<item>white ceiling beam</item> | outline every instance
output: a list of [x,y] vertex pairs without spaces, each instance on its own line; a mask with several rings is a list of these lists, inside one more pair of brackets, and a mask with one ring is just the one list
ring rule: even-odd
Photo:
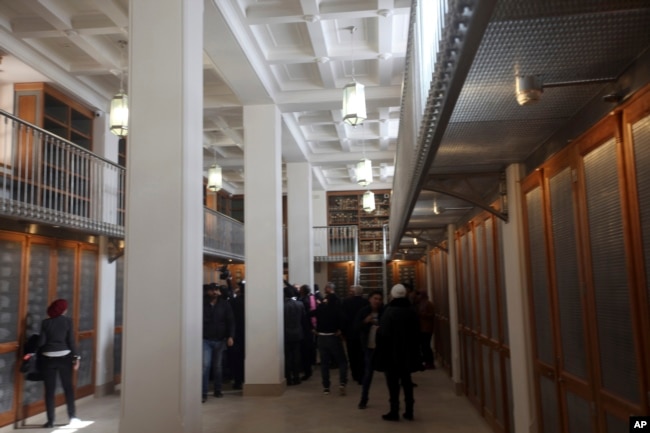
[[50,25],[59,30],[72,29],[73,27],[72,21],[70,15],[54,0],[22,0],[23,4],[28,6],[39,16],[43,17]]
[[125,34],[127,31],[129,22],[128,15],[128,11],[123,9],[121,5],[115,0],[92,0],[94,5],[121,29]]
[[[275,2],[270,4],[260,4],[249,6],[247,9],[246,20],[248,25],[285,24],[303,22],[305,21],[304,16],[297,14],[293,15],[285,14],[284,11],[278,8]],[[322,21],[331,20],[347,20],[377,17],[377,9],[371,8],[372,9],[360,10],[340,11],[338,12],[320,11],[319,16]],[[410,7],[397,7],[392,10],[394,15],[406,15],[410,14]]]

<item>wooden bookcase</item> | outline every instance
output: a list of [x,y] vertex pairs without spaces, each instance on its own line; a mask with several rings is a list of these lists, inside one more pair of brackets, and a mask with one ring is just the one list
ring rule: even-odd
[[375,210],[371,212],[365,212],[362,208],[362,198],[364,191],[346,192],[334,192],[328,193],[328,225],[332,226],[343,225],[354,225],[358,226],[359,234],[359,254],[379,254],[383,253],[383,226],[388,223],[390,208],[390,192],[387,190],[374,191],[375,199]]
[[[83,171],[83,164],[78,164],[67,167],[62,166],[60,152],[46,148],[45,140],[37,142],[28,130],[23,130],[18,151],[19,167],[17,181],[23,184],[33,183],[38,176],[29,170],[40,155],[38,170],[42,179],[41,184],[40,195],[35,201],[44,207],[85,217],[89,215],[89,201],[86,193],[91,186],[91,181]],[[88,108],[46,83],[20,83],[14,85],[15,95],[15,112],[18,117],[44,129],[89,151],[93,151],[93,126],[94,112]],[[51,147],[53,142],[49,141]]]
[[90,151],[93,151],[93,126],[94,112],[53,87],[47,83],[20,83],[14,85],[16,109],[17,116],[78,145]]

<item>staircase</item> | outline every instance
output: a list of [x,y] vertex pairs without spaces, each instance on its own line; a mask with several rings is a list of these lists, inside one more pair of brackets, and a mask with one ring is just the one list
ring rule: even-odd
[[359,283],[364,289],[364,293],[368,293],[373,290],[381,290],[383,293],[386,279],[386,264],[383,262],[360,262],[359,267]]

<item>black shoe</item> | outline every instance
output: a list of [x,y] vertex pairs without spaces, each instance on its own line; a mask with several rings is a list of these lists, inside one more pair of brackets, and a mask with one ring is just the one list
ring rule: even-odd
[[44,428],[53,428],[53,422],[49,422],[49,421],[47,422],[41,426]]
[[413,421],[414,417],[412,412],[406,412],[402,414],[403,418],[408,420]]
[[223,393],[219,391],[215,392],[214,391],[214,396],[217,398],[221,398],[223,397]]
[[202,395],[202,400],[201,398],[202,403],[205,403],[207,400],[207,395]]
[[367,401],[361,400],[358,405],[358,408],[361,409],[366,409],[367,407]]
[[399,421],[399,414],[395,412],[390,412],[383,415],[382,414],[382,419],[388,421]]

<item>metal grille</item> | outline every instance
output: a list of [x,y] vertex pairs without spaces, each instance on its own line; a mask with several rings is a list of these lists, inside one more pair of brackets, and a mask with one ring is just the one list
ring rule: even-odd
[[611,139],[584,157],[587,203],[592,260],[592,268],[598,332],[601,364],[601,377],[604,388],[633,402],[639,402],[639,391],[637,367],[635,360],[634,335],[631,322],[629,291],[627,283],[626,263],[619,191],[615,140]]
[[122,326],[123,322],[123,312],[124,290],[124,257],[122,256],[116,260],[116,281],[115,304],[115,326]]
[[497,297],[497,293],[495,267],[494,246],[493,237],[494,235],[493,230],[494,226],[491,218],[485,221],[486,241],[487,274],[487,287],[489,299],[489,303],[488,307],[490,312],[490,331],[489,336],[498,341],[498,320]]
[[610,413],[607,413],[606,416],[607,429],[607,433],[629,433],[629,421],[620,419],[614,416]]
[[582,398],[570,392],[566,392],[566,400],[568,416],[569,432],[590,432],[594,431],[591,420],[591,416],[590,403]]
[[558,409],[558,405],[555,382],[543,376],[540,376],[541,401],[540,402],[542,407],[543,419],[543,433],[556,433],[561,431]]
[[479,309],[481,328],[481,333],[484,335],[489,335],[488,319],[489,309],[489,303],[487,302],[486,272],[485,265],[485,248],[484,235],[485,231],[483,223],[475,228],[476,249],[478,284],[479,298],[477,311]]
[[14,394],[15,364],[16,360],[15,351],[0,354],[0,413],[8,413],[13,407]]
[[574,217],[571,168],[567,167],[549,180],[550,187],[553,243],[554,247],[558,304],[560,319],[560,325],[561,343],[563,355],[563,368],[572,374],[584,379],[587,377],[585,343],[583,324],[583,314],[581,302],[581,291],[578,267],[575,219]]
[[531,274],[535,321],[537,356],[543,362],[553,366],[553,357],[551,320],[548,290],[548,284],[546,279],[547,259],[544,237],[542,194],[541,188],[538,187],[526,194],[528,232],[530,244],[530,252]]
[[[70,305],[73,305],[74,287],[75,259],[75,252],[74,248],[60,247],[57,250],[57,287],[56,294],[57,298],[62,298],[67,300]],[[69,315],[72,316],[72,311],[69,311]]]
[[648,299],[650,303],[650,115],[634,124],[632,128],[636,169],[638,198],[642,231],[643,247],[645,261],[646,283],[646,288],[648,292]]
[[80,306],[79,313],[79,331],[89,331],[95,329],[95,291],[97,276],[97,252],[89,250],[81,250],[81,266],[80,293],[79,302]]
[[121,375],[122,359],[122,333],[116,333],[114,337],[114,375]]
[[48,305],[48,295],[50,268],[50,255],[51,249],[49,245],[36,244],[32,243],[29,249],[29,275],[28,294],[27,317],[27,327],[26,331],[28,335],[34,334],[40,332],[40,323],[45,319],[46,309]]
[[465,315],[464,322],[467,327],[473,328],[473,318],[471,314],[471,306],[469,266],[468,239],[467,233],[461,237],[461,247],[460,252],[462,256],[461,258],[462,268],[462,283],[464,304],[463,309]]
[[79,340],[78,351],[83,361],[79,364],[79,369],[77,373],[77,382],[76,386],[79,388],[93,383],[92,376],[92,369],[94,362],[94,354],[93,345],[94,339],[90,338]]
[[[498,255],[497,259],[500,270],[500,276],[498,286],[502,309],[503,312],[500,318],[503,331],[503,343],[507,346],[509,346],[509,327],[508,316],[506,312],[506,304],[505,281],[505,267],[503,258],[504,254],[503,249],[503,242],[500,241],[501,237],[497,235]],[[501,230],[503,222],[499,220],[498,228]]]
[[474,344],[475,340],[471,335],[466,334],[465,337],[467,348],[467,366],[468,374],[469,394],[475,396],[477,395],[477,389],[476,366],[476,360],[475,353],[476,353]]
[[484,404],[490,412],[494,412],[493,408],[494,406],[493,397],[493,393],[491,377],[491,369],[490,348],[485,345],[480,345],[482,352],[483,383],[483,386],[485,402]]
[[466,286],[468,289],[468,299],[470,307],[472,329],[476,330],[480,327],[479,316],[479,307],[476,300],[476,289],[475,285],[476,265],[474,250],[473,245],[474,247],[475,233],[471,230],[467,235],[467,249],[465,252],[468,258],[469,266],[469,274]]
[[495,405],[496,411],[494,415],[497,420],[505,426],[505,417],[503,400],[504,394],[504,390],[502,384],[501,365],[500,363],[501,359],[500,352],[496,351],[492,351],[492,355],[495,389]]
[[22,261],[22,246],[21,242],[5,240],[0,240],[0,343],[6,343],[18,341],[19,308]]

